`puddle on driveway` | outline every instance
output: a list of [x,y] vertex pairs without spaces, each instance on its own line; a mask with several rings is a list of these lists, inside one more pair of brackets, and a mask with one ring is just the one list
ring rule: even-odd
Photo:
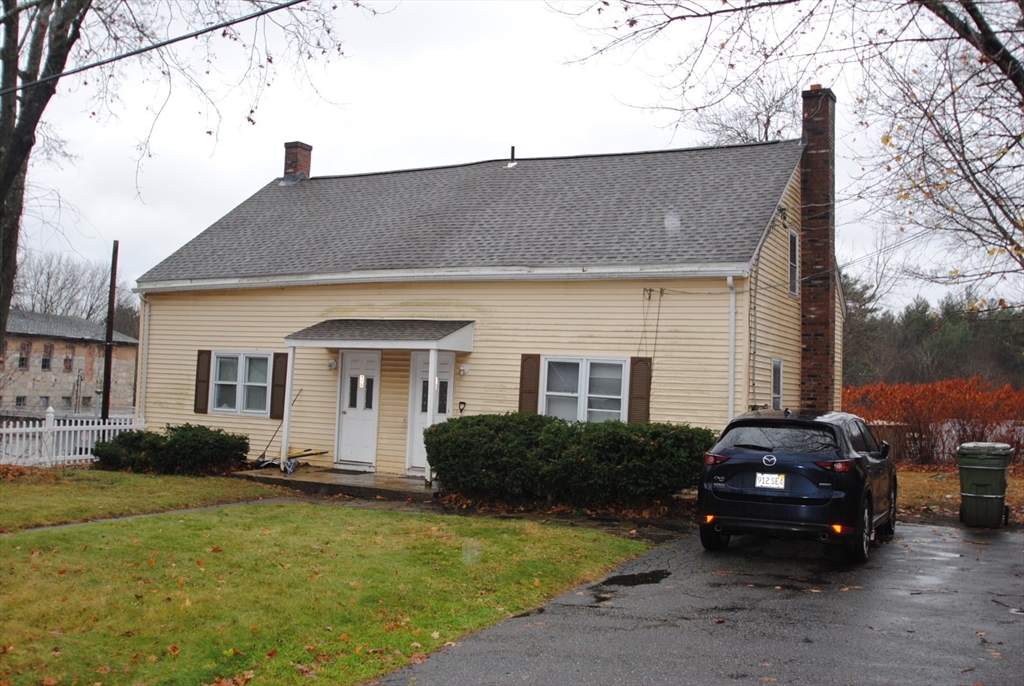
[[656,570],[648,572],[612,576],[601,582],[599,585],[604,586],[619,586],[630,587],[642,585],[658,584],[672,573],[667,570]]

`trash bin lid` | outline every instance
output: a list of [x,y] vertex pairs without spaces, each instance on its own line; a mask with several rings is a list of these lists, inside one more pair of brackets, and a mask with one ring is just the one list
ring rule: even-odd
[[969,442],[961,444],[958,448],[957,454],[963,456],[1004,456],[1012,453],[1012,447],[1004,443],[982,442]]

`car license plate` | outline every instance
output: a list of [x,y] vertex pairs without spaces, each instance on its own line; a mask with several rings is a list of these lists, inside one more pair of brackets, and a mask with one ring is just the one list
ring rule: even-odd
[[763,473],[756,473],[755,487],[760,488],[785,489],[785,474]]

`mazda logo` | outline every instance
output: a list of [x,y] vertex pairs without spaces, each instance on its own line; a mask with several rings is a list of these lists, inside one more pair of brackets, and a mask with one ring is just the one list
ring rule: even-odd
[[772,455],[767,455],[762,458],[763,463],[767,466],[772,466],[776,464],[777,458]]

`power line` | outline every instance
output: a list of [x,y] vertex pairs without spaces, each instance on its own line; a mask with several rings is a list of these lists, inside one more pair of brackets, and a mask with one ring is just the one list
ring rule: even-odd
[[219,30],[285,9],[309,0],[286,0],[278,4],[239,18],[233,19],[179,36],[148,46],[143,47],[93,63],[55,74],[24,84],[5,89],[0,91],[0,97],[44,84],[68,76],[80,73],[154,50],[162,48],[182,41]]

